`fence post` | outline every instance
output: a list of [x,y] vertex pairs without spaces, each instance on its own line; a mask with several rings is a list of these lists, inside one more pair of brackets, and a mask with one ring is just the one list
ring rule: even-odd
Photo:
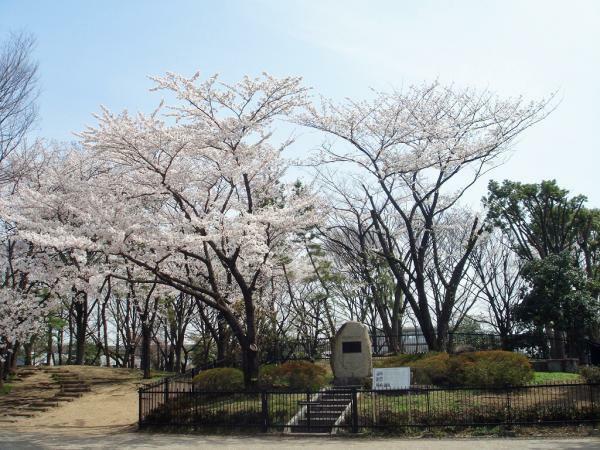
[[266,391],[262,391],[261,394],[261,404],[262,422],[262,426],[263,432],[267,432],[269,427],[269,421],[268,398],[268,394]]
[[430,422],[431,422],[430,417],[431,419],[430,404],[430,392],[429,387],[426,391],[427,405],[427,410],[426,408],[427,414],[427,430],[430,431],[431,431]]
[[169,394],[169,378],[165,378],[164,395],[164,404],[166,408],[166,406],[168,402]]
[[138,413],[138,429],[141,429],[142,427],[142,388],[139,388],[138,391],[139,404]]
[[596,420],[595,408],[594,397],[594,390],[593,392],[594,387],[599,386],[594,384],[588,383],[588,386],[590,390],[590,398],[591,410],[592,426],[595,426],[597,421]]
[[352,414],[352,433],[358,433],[358,412],[357,395],[357,391],[356,387],[352,387],[352,398],[351,402]]
[[310,398],[310,393],[307,392],[306,395],[306,418],[308,431],[310,432],[311,428],[311,417]]
[[507,408],[507,424],[506,429],[509,430],[511,429],[512,416],[511,411],[511,398],[510,396],[511,390],[507,388],[506,394]]

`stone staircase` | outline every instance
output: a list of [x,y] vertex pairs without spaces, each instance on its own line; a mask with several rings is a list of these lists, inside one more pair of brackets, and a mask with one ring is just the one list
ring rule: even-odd
[[22,418],[32,417],[39,413],[59,405],[64,402],[71,401],[90,391],[90,387],[77,374],[69,372],[67,368],[55,367],[36,366],[18,368],[15,376],[11,381],[13,388],[10,393],[0,397],[0,422],[15,422]]
[[296,433],[336,433],[338,429],[336,426],[342,424],[346,415],[350,413],[352,398],[352,393],[351,386],[321,390],[308,401],[298,402],[301,409],[299,413],[288,423],[287,432]]
[[90,386],[81,379],[77,374],[68,372],[60,369],[49,368],[45,370],[52,375],[51,376],[60,386],[60,392],[56,394],[53,400],[60,402],[61,401],[68,401],[81,396],[86,392],[91,391]]

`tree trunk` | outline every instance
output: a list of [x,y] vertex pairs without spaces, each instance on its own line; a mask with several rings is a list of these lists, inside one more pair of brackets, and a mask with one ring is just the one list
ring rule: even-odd
[[31,366],[32,364],[32,346],[33,336],[30,340],[23,345],[24,353],[24,365],[27,366]]
[[448,322],[442,322],[438,324],[437,337],[437,346],[435,351],[450,351],[450,345],[449,326]]
[[103,334],[103,343],[104,351],[106,362],[106,367],[111,367],[111,360],[110,353],[108,345],[108,335],[107,326],[106,309],[107,301],[105,301],[102,306],[101,315]]
[[143,372],[143,378],[147,379],[151,378],[150,369],[150,362],[151,354],[150,356],[151,338],[151,328],[142,321],[142,343],[141,362],[140,367]]
[[184,334],[179,334],[175,347],[175,363],[176,371],[181,374],[184,370],[183,369],[181,358],[182,354],[182,350],[184,342]]
[[87,325],[87,298],[85,298],[81,301],[77,301],[74,306],[76,326],[76,350],[75,365],[83,365],[85,362],[85,349]]
[[9,357],[7,367],[7,371],[6,375],[10,374],[14,374],[16,372],[17,364],[17,356],[18,350],[20,345],[18,341],[13,345],[12,349],[12,353],[9,354]]
[[68,351],[67,360],[67,364],[73,364],[73,344],[74,328],[73,323],[74,307],[74,303],[72,302],[69,309],[68,320],[69,332]]
[[172,330],[169,330],[170,326],[165,325],[164,330],[165,357],[165,370],[170,372],[174,372],[174,350],[172,342]]
[[5,370],[5,366],[7,361],[4,361],[0,360],[0,389],[1,391],[4,386]]
[[242,348],[242,361],[244,376],[244,383],[247,388],[252,388],[256,386],[258,381],[259,365],[259,359],[256,344],[250,344]]
[[547,332],[550,342],[550,357],[553,359],[565,359],[565,352],[564,337],[562,333],[558,330],[551,328],[551,325],[546,327]]
[[217,354],[216,357],[217,361],[223,361],[226,357],[226,345],[228,337],[225,330],[225,320],[220,313],[217,317],[217,329],[218,331],[216,339]]
[[502,350],[508,351],[512,351],[513,350],[513,346],[509,335],[506,331],[502,330],[500,330],[500,338],[501,346]]
[[52,328],[51,324],[48,325],[47,346],[47,350],[46,365],[50,366],[51,364],[53,352]]
[[58,331],[57,338],[57,343],[58,361],[58,365],[62,365],[63,363],[63,345],[64,333],[62,325],[61,327]]

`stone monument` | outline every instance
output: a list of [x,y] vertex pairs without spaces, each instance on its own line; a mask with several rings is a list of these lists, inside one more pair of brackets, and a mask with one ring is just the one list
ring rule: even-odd
[[370,377],[372,372],[372,365],[371,342],[367,328],[364,324],[353,321],[348,321],[337,332],[333,340],[332,345],[331,365],[334,376],[334,385],[338,386],[351,385],[362,385],[365,378]]

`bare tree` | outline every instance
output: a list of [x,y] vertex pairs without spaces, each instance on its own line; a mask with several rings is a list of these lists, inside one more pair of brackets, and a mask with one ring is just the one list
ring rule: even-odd
[[[377,329],[381,327],[389,350],[395,352],[400,351],[401,325],[406,306],[406,301],[400,286],[396,283],[393,275],[382,254],[381,246],[372,221],[369,201],[360,195],[360,191],[348,183],[339,183],[322,172],[320,178],[323,185],[328,188],[329,197],[333,202],[328,225],[321,231],[326,250],[333,256],[335,269],[346,279],[354,280],[355,289],[370,311],[373,318],[371,327],[374,337],[377,333]],[[394,217],[388,216],[387,229],[399,235],[403,231],[402,226]],[[347,308],[350,312],[358,306],[356,301],[347,301]],[[340,297],[346,300],[352,300],[349,296],[341,288]],[[364,314],[356,314],[360,321],[366,321],[365,309],[361,308]]]
[[32,61],[31,55],[35,42],[32,36],[25,34],[11,34],[9,38],[0,48],[0,182],[6,182],[10,177],[6,164],[7,157],[21,145],[27,132],[36,119],[37,113],[36,100],[38,95],[37,82],[37,73],[38,67],[37,63]]
[[[428,261],[440,262],[436,254],[438,226],[445,214],[459,203],[462,196],[482,175],[500,162],[505,151],[519,134],[545,116],[546,101],[527,104],[521,100],[500,100],[490,93],[433,84],[408,88],[405,92],[377,93],[372,101],[347,100],[343,103],[324,101],[320,107],[314,107],[297,119],[301,124],[327,133],[338,140],[341,145],[335,148],[327,142],[318,163],[335,163],[339,168],[350,167],[347,174],[359,173],[373,185],[365,187],[365,195],[371,203],[372,221],[384,255],[414,314],[431,349],[442,350],[447,348],[452,315],[456,307],[458,290],[471,254],[483,229],[480,220],[475,216],[467,227],[461,252],[456,254],[454,264],[443,273],[435,268],[443,289],[436,322],[431,315],[431,299],[427,268]],[[402,222],[405,234],[407,260],[394,244],[393,231],[387,229],[385,217],[391,213]]]
[[483,322],[493,327],[500,335],[503,348],[510,349],[510,336],[515,332],[514,307],[519,303],[521,292],[524,282],[520,275],[520,263],[518,257],[511,248],[509,240],[500,233],[496,232],[487,236],[473,254],[472,258],[474,271],[474,281],[480,288],[480,296],[487,306],[487,313],[483,318]]

